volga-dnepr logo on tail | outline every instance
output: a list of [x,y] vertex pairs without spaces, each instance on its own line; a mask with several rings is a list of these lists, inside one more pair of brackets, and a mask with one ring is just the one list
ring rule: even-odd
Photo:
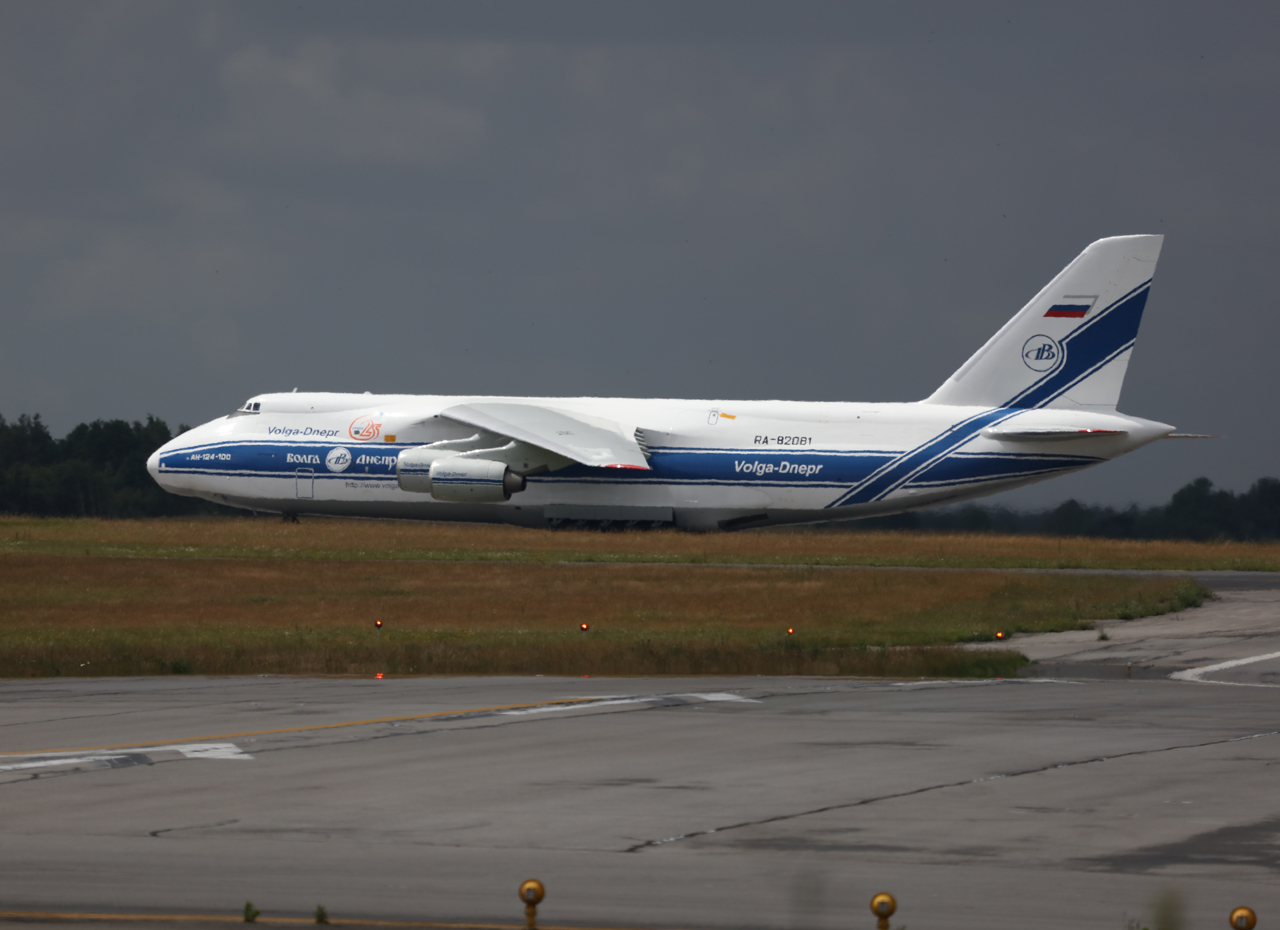
[[1054,340],[1042,334],[1038,334],[1029,338],[1023,346],[1022,355],[1024,363],[1034,371],[1043,372],[1055,366],[1060,354],[1059,346]]

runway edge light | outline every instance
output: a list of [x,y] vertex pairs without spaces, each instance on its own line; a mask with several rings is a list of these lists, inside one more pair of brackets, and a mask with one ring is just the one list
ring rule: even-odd
[[539,880],[530,879],[522,883],[519,888],[519,898],[525,902],[526,930],[536,930],[536,907],[543,899],[545,895],[545,888]]
[[1238,907],[1231,912],[1230,919],[1230,924],[1233,930],[1254,930],[1256,923],[1256,914],[1250,907]]
[[870,906],[872,913],[876,915],[878,919],[877,926],[878,930],[889,930],[889,918],[896,912],[896,901],[892,895],[883,892],[877,894],[871,899]]

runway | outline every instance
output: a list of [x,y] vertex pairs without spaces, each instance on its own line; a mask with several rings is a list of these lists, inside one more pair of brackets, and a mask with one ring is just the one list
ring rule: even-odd
[[802,679],[443,679],[345,680],[171,677],[159,679],[7,681],[0,685],[3,750],[0,767],[4,814],[0,847],[0,910],[235,914],[248,898],[268,916],[308,916],[319,902],[336,918],[520,923],[519,881],[537,876],[549,887],[541,921],[586,926],[832,928],[871,926],[865,901],[882,889],[901,900],[895,927],[1124,926],[1163,887],[1183,888],[1193,923],[1212,926],[1242,902],[1267,915],[1280,912],[1280,717],[1275,690],[1169,681],[882,682]]

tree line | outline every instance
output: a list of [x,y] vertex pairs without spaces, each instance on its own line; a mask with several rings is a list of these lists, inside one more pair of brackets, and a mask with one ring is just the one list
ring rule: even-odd
[[[99,420],[78,425],[60,440],[53,437],[40,417],[23,415],[11,423],[0,416],[0,512],[44,516],[137,517],[241,512],[195,498],[177,496],[163,491],[146,471],[146,458],[175,435],[164,421],[149,415],[145,421]],[[973,504],[962,507],[910,513],[837,525],[840,529],[897,529],[942,532],[978,532],[1145,539],[1153,538],[1259,540],[1280,539],[1280,479],[1262,477],[1248,490],[1238,494],[1214,487],[1208,478],[1199,478],[1178,490],[1168,503],[1148,508],[1091,506],[1070,499],[1052,510],[1026,512]],[[180,424],[177,435],[190,428]]]
[[[226,512],[226,509],[200,499],[173,495],[161,489],[146,470],[146,460],[155,450],[174,437],[166,422],[149,415],[145,421],[101,420],[78,425],[61,439],[55,439],[39,415],[24,415],[9,423],[0,415],[0,512],[44,516],[142,517]],[[178,434],[190,427],[179,426]]]
[[858,522],[862,528],[902,529],[935,532],[978,532],[1129,539],[1169,539],[1258,541],[1280,539],[1280,480],[1268,477],[1257,480],[1249,490],[1238,494],[1215,487],[1208,478],[1200,477],[1177,490],[1167,504],[1143,508],[1133,505],[1127,508],[1085,505],[1073,499],[1047,510],[1022,512],[1000,507],[971,504],[956,508],[907,513]]

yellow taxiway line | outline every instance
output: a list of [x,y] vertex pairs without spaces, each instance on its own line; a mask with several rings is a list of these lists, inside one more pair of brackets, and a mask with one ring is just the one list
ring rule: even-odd
[[57,749],[37,751],[12,751],[0,752],[0,756],[29,756],[59,753],[86,752],[139,748],[180,743],[193,743],[286,733],[312,731],[432,718],[472,715],[480,713],[532,708],[568,705],[597,701],[601,698],[576,698],[563,700],[516,704],[386,717],[327,724],[273,729],[183,738],[167,739],[89,747]]

